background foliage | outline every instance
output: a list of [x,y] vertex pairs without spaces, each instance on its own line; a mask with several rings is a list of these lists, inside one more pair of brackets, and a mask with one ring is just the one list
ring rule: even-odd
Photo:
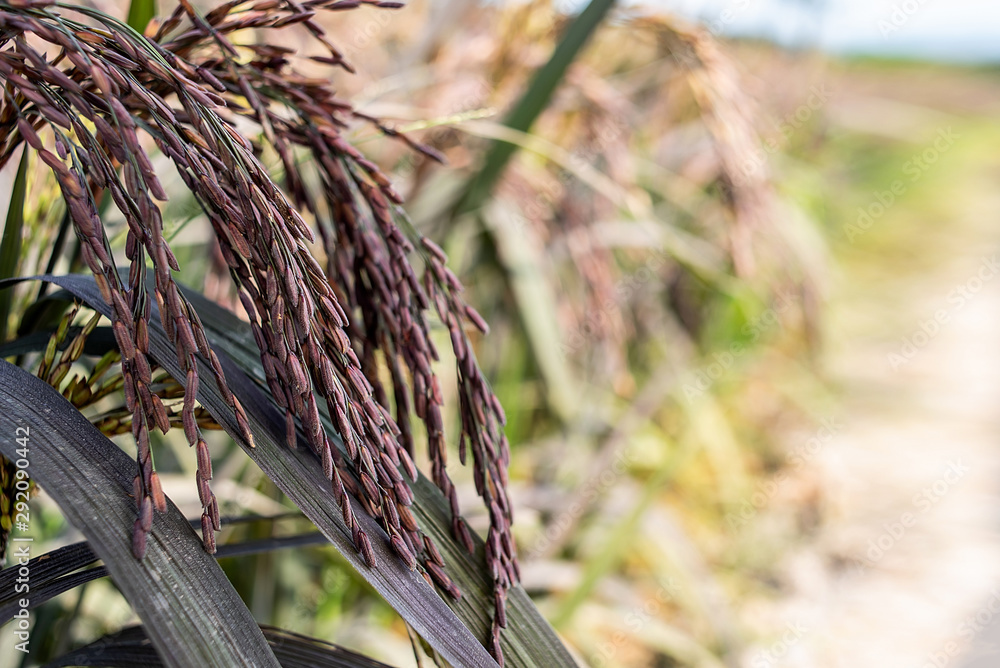
[[[824,362],[857,326],[839,305],[885,276],[866,269],[886,262],[911,267],[915,243],[934,245],[935,202],[914,189],[895,212],[855,239],[846,227],[916,150],[912,141],[882,130],[844,101],[916,71],[962,82],[948,110],[972,131],[985,132],[975,92],[990,72],[873,62],[840,63],[751,44],[725,45],[675,20],[615,14],[543,91],[532,77],[548,63],[569,21],[543,0],[505,8],[459,2],[414,3],[402,11],[368,8],[339,14],[324,23],[358,73],[338,79],[338,92],[367,113],[408,131],[448,159],[442,167],[360,123],[346,135],[391,177],[416,228],[447,251],[469,302],[491,323],[490,335],[476,344],[480,363],[506,410],[512,454],[510,482],[524,587],[576,655],[591,665],[733,665],[759,658],[783,632],[773,610],[794,584],[781,556],[800,548],[817,552],[825,578],[840,577],[863,550],[819,543],[835,506],[814,467],[823,445],[818,430],[838,413],[839,398]],[[412,664],[410,629],[334,548],[323,544],[220,559],[220,563],[257,622],[343,645],[395,665]],[[232,522],[219,535],[220,545],[279,539],[315,530],[283,493],[224,433],[208,433],[221,515],[281,516],[282,520]],[[37,610],[33,660],[44,661],[137,621],[112,582],[101,578],[57,597]],[[82,269],[77,260],[47,266],[50,247],[73,243],[56,239],[59,191],[28,164],[21,251],[13,264],[6,239],[22,222],[8,215],[0,260],[9,276]],[[238,311],[238,300],[194,202],[173,197],[164,222],[187,285]],[[174,432],[152,443],[165,492],[188,518],[202,513],[191,479],[198,462],[183,438]],[[35,497],[37,540],[54,549],[80,539],[46,493]],[[39,295],[37,284],[22,285],[0,309],[10,340]],[[951,169],[977,174],[987,163],[975,149],[963,148],[947,155]],[[454,474],[462,508],[472,508],[476,490],[468,470]],[[491,522],[485,510],[466,514],[471,527],[482,535]],[[457,388],[446,382],[441,389],[453,407]],[[439,327],[431,336],[446,349],[447,331]],[[111,237],[116,252],[124,248],[124,233]],[[458,425],[459,414],[445,411],[445,424]],[[14,162],[4,175],[15,186]],[[845,289],[840,272],[856,277]]]

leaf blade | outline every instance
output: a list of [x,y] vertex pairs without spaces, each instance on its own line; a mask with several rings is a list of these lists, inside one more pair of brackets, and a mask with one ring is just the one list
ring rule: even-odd
[[[22,154],[13,184],[2,237],[0,241],[0,279],[16,276],[21,249],[24,219],[24,204],[26,196],[28,153],[26,149]],[[0,343],[6,340],[7,328],[13,297],[12,291],[0,291]]]
[[[483,565],[483,542],[474,532],[472,538],[478,552],[472,556],[451,536],[449,504],[437,487],[421,473],[413,488],[415,500],[412,508],[422,529],[434,540],[449,566],[447,571],[463,593],[462,599],[443,601],[417,574],[404,570],[385,540],[372,540],[379,563],[406,574],[409,582],[416,585],[409,590],[367,568],[357,554],[326,481],[305,445],[294,452],[284,446],[284,421],[262,390],[264,374],[249,325],[196,292],[181,288],[197,312],[213,347],[227,352],[219,355],[232,391],[240,398],[251,422],[258,448],[242,448],[329,539],[347,560],[407,622],[454,666],[497,665],[477,640],[490,635],[493,600],[492,583]],[[508,627],[501,639],[506,665],[553,667],[577,665],[548,622],[544,619],[522,586],[518,585],[508,591],[507,607]],[[91,276],[70,275],[34,277],[20,280],[45,280],[56,284],[99,311],[108,312]],[[239,444],[239,433],[227,405],[219,396],[201,396],[207,392],[217,395],[213,383],[201,383],[199,398]],[[150,318],[151,356],[172,374],[178,372],[176,358],[167,343],[157,316]],[[431,621],[421,620],[406,597],[415,593],[424,598],[428,592],[438,603],[428,603],[436,612]],[[452,612],[465,624],[460,640],[440,637],[449,619],[441,614],[439,605]],[[381,535],[382,530],[361,508],[356,508],[357,518],[372,537]],[[301,481],[313,486],[314,500],[307,502],[311,490],[292,490],[284,480],[288,475],[303,475]],[[325,406],[319,408],[326,427],[331,427]],[[14,281],[0,281],[1,289]],[[470,638],[475,646],[465,647]]]
[[139,33],[143,34],[146,28],[157,12],[157,5],[156,0],[131,0],[127,17],[127,24]]
[[[31,560],[28,564],[32,574],[32,594],[27,609],[31,610],[60,594],[91,581],[108,576],[107,569],[102,566],[81,571],[77,570],[97,562],[98,558],[86,542],[80,542],[44,554]],[[216,559],[245,556],[287,548],[327,544],[326,537],[319,533],[310,533],[286,537],[260,539],[241,543],[220,545],[215,555]],[[0,572],[0,626],[9,622],[21,607],[19,601],[21,597],[13,587],[18,574],[16,569],[6,569]]]
[[[11,363],[0,361],[0,428],[4,434],[15,434],[18,427],[28,427],[29,472],[58,504],[69,522],[84,533],[97,555],[103,560],[118,587],[150,629],[150,637],[167,666],[207,666],[258,665],[275,667],[279,665],[247,609],[218,565],[203,549],[200,541],[175,505],[168,502],[168,512],[155,515],[145,560],[137,561],[132,554],[131,537],[136,508],[131,496],[133,461],[101,433],[52,387]],[[12,438],[1,438],[0,452],[17,461],[19,444]]]
[[[421,473],[412,488],[415,500],[411,507],[421,528],[436,544],[448,565],[448,574],[463,593],[462,599],[445,601],[477,638],[486,638],[491,630],[491,611],[493,604],[493,585],[484,568],[483,542],[473,531],[472,538],[478,552],[471,556],[451,535],[450,505],[436,485]],[[522,586],[518,584],[508,591],[507,607],[508,629],[500,636],[506,666],[576,666],[575,662],[550,625],[540,613]],[[197,312],[212,342],[221,342],[231,359],[260,386],[265,386],[264,376],[253,336],[248,325],[226,310],[194,291],[184,289],[185,295]],[[319,408],[324,425],[333,433],[326,406],[322,404]]]
[[[107,635],[85,646],[72,651],[46,664],[44,668],[60,668],[64,666],[100,666],[116,668],[157,668],[163,664],[149,646],[143,626],[133,626],[116,633]],[[390,668],[385,664],[333,644],[269,626],[261,626],[261,630],[284,668]]]
[[[608,12],[614,7],[616,0],[592,0],[567,29],[547,63],[536,73],[527,90],[504,121],[504,125],[515,130],[527,133],[548,104],[565,75],[566,71],[603,21]],[[519,148],[516,144],[504,141],[496,141],[490,149],[479,172],[470,180],[456,209],[456,214],[461,215],[478,209],[490,195],[510,160]]]
[[[357,504],[354,509],[357,520],[370,537],[379,568],[369,569],[355,550],[350,531],[344,523],[329,482],[306,445],[292,451],[285,446],[284,417],[258,387],[225,353],[226,347],[209,333],[209,339],[219,356],[230,390],[238,397],[246,412],[255,441],[255,448],[244,442],[232,411],[214,383],[200,383],[198,398],[201,403],[275,484],[296,504],[347,560],[412,627],[452,664],[472,667],[497,665],[482,645],[419,574],[406,569],[391,548],[380,525]],[[92,277],[80,275],[34,277],[58,285],[106,316],[112,312],[103,300]],[[154,304],[149,326],[150,357],[175,377],[182,375],[175,353],[162,328],[157,310]],[[200,375],[211,378],[211,369],[199,357]],[[0,289],[14,281],[0,281]]]

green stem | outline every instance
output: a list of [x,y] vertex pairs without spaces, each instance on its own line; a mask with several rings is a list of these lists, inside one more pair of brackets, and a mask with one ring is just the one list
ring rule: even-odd
[[[564,77],[567,70],[615,4],[615,0],[591,0],[587,7],[571,24],[557,46],[548,62],[537,73],[526,92],[504,122],[507,127],[527,133],[538,117],[548,106],[552,96]],[[520,147],[509,142],[497,141],[492,146],[484,161],[482,169],[470,180],[453,213],[455,218],[478,209],[490,195],[510,160]]]
[[[24,149],[13,185],[6,220],[0,245],[0,279],[14,277],[17,273],[21,252],[24,216],[24,203],[26,195],[26,186],[28,158],[28,149]],[[7,326],[13,299],[13,290],[0,291],[0,341],[6,341]]]

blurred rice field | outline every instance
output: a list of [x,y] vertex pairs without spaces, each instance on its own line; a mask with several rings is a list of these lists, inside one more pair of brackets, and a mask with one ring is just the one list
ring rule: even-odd
[[[963,622],[981,609],[1000,580],[998,401],[1000,397],[1000,280],[991,281],[1000,232],[999,71],[868,60],[843,61],[751,43],[721,44],[672,19],[617,14],[571,68],[529,136],[500,123],[552,50],[565,20],[543,1],[502,9],[458,0],[412,2],[403,13],[361,9],[328,26],[358,73],[338,74],[342,95],[431,145],[449,160],[446,168],[413,157],[403,146],[359,127],[353,139],[394,177],[415,224],[441,244],[492,331],[477,351],[507,410],[513,454],[511,487],[525,585],[584,666],[923,666],[935,656],[979,647]],[[259,621],[336,642],[396,665],[415,665],[405,626],[329,547],[257,556],[254,568],[228,572]],[[218,492],[224,513],[295,510],[242,455],[219,441]],[[97,582],[50,604],[87,613],[67,634],[54,625],[52,644],[64,646],[125,623],[131,613],[108,582]],[[473,216],[453,208],[456,198],[495,139],[520,147],[489,203]],[[202,264],[208,282],[215,281],[203,238],[191,237],[179,259]],[[179,472],[164,483],[179,506],[198,504]],[[157,458],[185,471],[193,465],[185,446]],[[471,477],[456,480],[468,508],[475,495]],[[226,537],[264,538],[249,524]],[[472,527],[485,528],[488,517],[472,515]]]

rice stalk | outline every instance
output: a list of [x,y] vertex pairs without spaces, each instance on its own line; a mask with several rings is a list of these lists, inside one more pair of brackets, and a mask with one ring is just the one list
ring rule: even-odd
[[[168,197],[152,164],[153,146],[169,159],[212,225],[219,251],[250,321],[272,396],[286,414],[289,447],[296,447],[300,430],[331,484],[358,551],[375,568],[370,540],[354,518],[349,494],[382,523],[393,550],[409,568],[422,568],[447,594],[459,596],[434,545],[421,532],[408,508],[414,498],[407,479],[416,480],[411,409],[427,430],[432,477],[451,504],[454,535],[472,552],[472,542],[447,470],[448,447],[442,417],[443,397],[434,364],[439,356],[429,336],[431,309],[448,329],[456,359],[462,426],[458,439],[461,460],[470,450],[477,488],[490,515],[486,564],[496,584],[493,651],[500,661],[499,631],[505,624],[505,592],[519,577],[506,489],[509,448],[503,432],[504,412],[475,361],[467,326],[486,334],[486,322],[461,298],[462,287],[439,248],[417,234],[405,220],[388,178],[344,139],[343,131],[351,122],[365,122],[434,160],[438,155],[336,97],[329,79],[305,76],[292,66],[293,52],[267,43],[267,32],[296,25],[325,50],[312,61],[352,69],[313,18],[318,11],[340,11],[365,3],[393,9],[400,3],[341,0],[231,0],[202,15],[187,0],[143,37],[123,22],[90,8],[42,0],[0,4],[0,80],[5,84],[0,116],[0,169],[25,142],[51,170],[60,187],[85,262],[113,311],[112,328],[119,351],[126,410],[106,415],[99,424],[110,434],[129,428],[136,443],[134,556],[143,557],[154,511],[166,508],[149,447],[150,431],[181,425],[190,446],[197,449],[204,547],[213,553],[220,519],[203,429],[212,426],[196,405],[199,356],[208,361],[248,444],[253,442],[243,407],[231,392],[200,321],[174,281],[180,267],[163,232],[162,204]],[[165,398],[181,398],[179,413],[165,404],[149,358],[149,325],[153,300],[185,374]],[[107,195],[125,218],[127,275],[120,276],[98,203]],[[284,171],[281,188],[259,159],[265,148],[279,156]],[[54,381],[62,381],[72,360],[52,358],[43,372]],[[324,401],[337,424],[336,434],[327,434],[319,418],[318,401]],[[240,117],[261,129],[253,139],[235,128]],[[325,267],[312,255],[315,228],[325,254]],[[391,397],[378,376],[383,364],[392,378]],[[242,41],[251,27],[259,38],[250,44]],[[147,260],[152,268],[152,295],[147,289]]]

